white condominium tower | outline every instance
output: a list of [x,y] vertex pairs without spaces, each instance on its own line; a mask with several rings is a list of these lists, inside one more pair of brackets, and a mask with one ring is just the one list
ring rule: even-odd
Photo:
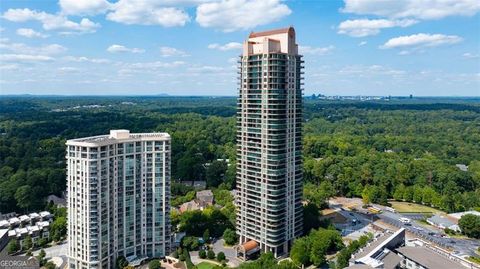
[[129,261],[168,255],[170,251],[170,144],[170,136],[166,133],[131,133],[127,130],[112,130],[109,135],[104,135],[67,140],[67,183],[68,197],[67,201],[68,215],[68,264],[70,269],[90,268],[115,268],[116,259],[121,256],[126,257]]
[[237,211],[237,231],[241,244],[254,240],[262,252],[270,251],[277,257],[288,253],[293,239],[301,235],[303,218],[302,203],[302,126],[302,61],[295,39],[295,31],[293,27],[263,32],[251,33],[243,45],[243,53],[241,57],[239,70],[240,78],[237,119],[237,195],[236,199]]

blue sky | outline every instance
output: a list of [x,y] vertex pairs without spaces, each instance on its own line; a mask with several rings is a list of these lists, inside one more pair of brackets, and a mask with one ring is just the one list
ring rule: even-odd
[[251,0],[45,0],[28,1],[1,0],[0,8],[0,94],[15,94],[122,95],[150,94],[193,95],[235,95],[237,91],[236,59],[240,53],[240,45],[250,32],[294,25],[298,42],[305,61],[305,95],[316,93],[331,95],[397,95],[434,96],[480,96],[480,2],[476,0],[328,0],[309,1]]

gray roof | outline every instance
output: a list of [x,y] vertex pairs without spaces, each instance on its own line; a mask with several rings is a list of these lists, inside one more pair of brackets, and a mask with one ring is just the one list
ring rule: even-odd
[[389,252],[382,260],[382,261],[384,264],[384,269],[393,269],[397,268],[397,266],[402,260],[402,258],[395,253],[391,252]]
[[397,252],[401,254],[407,258],[421,265],[426,268],[439,269],[463,269],[465,268],[461,265],[452,261],[446,257],[439,254],[425,247],[412,247],[406,246],[408,247],[402,247],[397,249]]
[[197,199],[205,201],[212,202],[213,200],[213,194],[211,190],[204,190],[202,191],[198,191],[196,194]]
[[438,226],[442,226],[447,228],[451,226],[457,224],[448,218],[437,214],[427,219],[429,221],[433,223]]
[[365,247],[361,249],[355,254],[353,260],[356,260],[366,256],[367,255],[373,250],[380,245],[386,241],[392,234],[390,233],[386,233],[381,236],[369,242],[369,244]]
[[348,267],[344,268],[347,269],[373,269],[373,268],[367,265],[361,264],[355,264],[353,265],[352,265]]

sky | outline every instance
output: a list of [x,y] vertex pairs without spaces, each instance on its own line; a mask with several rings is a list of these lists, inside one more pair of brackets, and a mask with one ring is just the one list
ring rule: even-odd
[[237,61],[241,51],[241,45],[250,32],[295,26],[300,52],[305,60],[305,77],[304,94],[400,96],[480,96],[480,0],[322,0],[298,1],[262,0],[12,0],[0,0],[0,94],[118,95],[224,95],[233,96],[237,94]]

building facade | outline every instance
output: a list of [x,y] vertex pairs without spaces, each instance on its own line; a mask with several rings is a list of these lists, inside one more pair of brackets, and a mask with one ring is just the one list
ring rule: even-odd
[[237,107],[237,191],[236,199],[237,211],[237,231],[241,244],[255,240],[262,252],[270,251],[277,257],[287,254],[294,238],[302,235],[302,156],[301,152],[302,142],[302,56],[298,54],[298,46],[295,40],[295,29],[289,28],[263,32],[251,33],[243,45],[243,53],[240,60],[239,71],[240,86]]
[[131,133],[127,130],[112,130],[109,135],[104,135],[68,140],[66,156],[67,162],[67,186],[68,196],[67,200],[68,222],[68,256],[70,269],[89,268],[115,268],[116,259],[122,255],[129,261],[137,261],[144,258],[163,257],[170,252],[170,222],[169,218],[170,206],[170,136],[165,133]]

